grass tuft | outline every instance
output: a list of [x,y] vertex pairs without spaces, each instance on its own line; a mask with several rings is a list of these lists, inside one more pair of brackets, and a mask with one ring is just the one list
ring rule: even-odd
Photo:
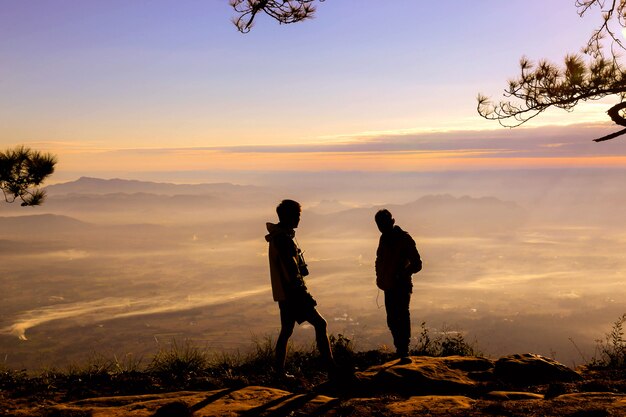
[[163,348],[154,355],[146,370],[148,374],[153,376],[162,383],[173,386],[186,387],[193,381],[207,375],[207,370],[209,362],[207,351],[193,346],[190,341],[185,341],[181,346],[174,339],[168,349]]
[[482,354],[476,347],[476,343],[470,343],[466,341],[462,333],[458,331],[454,331],[444,326],[443,330],[432,336],[431,329],[427,327],[425,322],[422,322],[420,335],[417,340],[417,344],[412,348],[410,354],[418,356],[432,356],[436,357],[453,356],[479,356]]
[[626,341],[624,338],[625,331],[624,327],[626,323],[626,314],[624,314],[613,323],[610,331],[606,334],[604,339],[597,340],[596,353],[592,359],[590,365],[597,367],[619,370],[626,370]]

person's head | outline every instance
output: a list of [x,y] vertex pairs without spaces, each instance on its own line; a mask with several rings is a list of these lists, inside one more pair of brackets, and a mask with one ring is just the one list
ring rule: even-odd
[[301,207],[299,203],[293,200],[285,199],[277,206],[276,210],[279,220],[279,222],[288,227],[293,228],[297,228],[300,220]]
[[376,213],[375,218],[376,223],[381,233],[384,233],[392,230],[395,223],[395,220],[390,212],[386,209],[381,209]]

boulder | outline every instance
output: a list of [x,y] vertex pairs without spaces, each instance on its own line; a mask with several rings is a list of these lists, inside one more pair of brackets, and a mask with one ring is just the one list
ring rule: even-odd
[[568,382],[581,380],[581,376],[576,372],[562,364],[554,360],[535,354],[515,354],[498,359],[495,363],[494,373],[497,378],[504,382],[515,385],[525,385],[523,386],[538,385],[559,382]]
[[357,373],[356,377],[365,393],[388,392],[397,392],[406,395],[464,395],[475,396],[484,393],[514,387],[523,387],[581,380],[581,375],[557,361],[534,354],[518,354],[501,358],[496,361],[478,357],[412,357],[410,362],[405,363],[399,360],[372,367],[363,372]]
[[410,416],[415,415],[439,415],[441,414],[452,415],[458,412],[463,412],[471,409],[476,401],[470,398],[462,396],[414,396],[405,400],[392,402],[386,406],[394,415]]
[[362,388],[369,392],[398,392],[406,395],[465,394],[472,394],[482,387],[486,380],[493,379],[493,375],[487,378],[495,364],[490,360],[484,358],[452,356],[454,357],[412,357],[409,363],[398,360],[372,367],[363,372],[357,373],[356,377]]
[[506,391],[493,391],[486,394],[485,397],[486,399],[503,401],[508,400],[544,400],[544,395],[533,393],[526,392]]
[[[294,393],[269,387],[247,386],[248,387],[224,389],[206,392],[198,392],[184,391],[172,393],[97,398],[81,400],[49,407],[44,416],[55,415],[64,416],[85,415],[97,417],[125,417],[129,416],[146,417],[230,417],[272,415],[288,415],[296,411],[306,415],[322,414],[336,404],[336,399],[314,393]],[[17,414],[20,417],[41,415],[28,410],[27,414]]]

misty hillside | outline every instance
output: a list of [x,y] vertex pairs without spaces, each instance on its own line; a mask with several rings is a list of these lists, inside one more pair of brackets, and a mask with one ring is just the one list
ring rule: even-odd
[[35,213],[59,214],[71,216],[83,221],[104,224],[152,223],[159,224],[204,223],[216,220],[227,212],[230,220],[240,221],[242,217],[254,216],[258,207],[267,207],[270,213],[281,198],[269,188],[236,185],[228,183],[178,184],[116,179],[109,180],[83,177],[75,181],[46,187],[47,199],[42,206],[23,208],[14,204],[3,204],[0,214],[11,215],[21,215]]
[[398,225],[408,230],[421,234],[441,234],[445,235],[472,234],[480,235],[486,233],[510,232],[523,224],[527,216],[526,211],[517,204],[489,197],[481,198],[474,198],[466,196],[457,198],[450,195],[430,195],[406,204],[394,204],[352,209],[323,215],[311,214],[305,215],[310,224],[304,227],[321,233],[329,233],[329,228],[334,233],[345,233],[351,229],[364,230],[375,230],[374,215],[379,209],[386,208],[391,211]]
[[86,223],[70,217],[62,215],[48,214],[42,214],[40,215],[30,215],[6,217],[0,217],[0,228],[2,235],[23,234],[29,234],[33,236],[43,233],[75,232],[90,227],[90,225]]
[[148,212],[158,210],[168,209],[187,210],[192,207],[199,207],[210,208],[215,205],[224,204],[224,200],[218,200],[215,196],[207,194],[206,195],[198,194],[184,195],[186,194],[171,195],[142,192],[131,193],[119,192],[105,194],[85,194],[75,193],[64,195],[52,196],[45,202],[49,209],[56,209],[67,208],[71,210],[96,211],[103,211],[107,210],[116,211],[126,211],[139,210]]
[[321,214],[322,215],[335,213],[351,209],[352,207],[338,200],[334,199],[332,200],[323,200],[318,203],[311,206],[307,208],[309,210],[317,214]]
[[45,189],[49,196],[53,196],[65,194],[103,194],[126,193],[142,193],[168,195],[184,194],[189,195],[212,194],[220,194],[231,195],[237,193],[243,193],[250,194],[259,190],[259,187],[251,186],[244,186],[227,183],[195,184],[183,184],[163,183],[144,181],[120,179],[102,179],[87,177],[82,177],[75,181],[47,186]]
[[[35,209],[37,213],[71,216],[81,221],[102,224],[169,224],[190,225],[219,224],[223,226],[247,230],[250,237],[264,233],[263,225],[267,221],[276,221],[274,208],[283,196],[266,188],[242,186],[223,183],[219,184],[177,184],[115,179],[109,180],[83,177],[76,181],[47,187],[49,196],[45,204]],[[361,208],[339,200],[303,201],[303,221],[300,228],[302,232],[331,236],[338,234],[368,235],[377,232],[373,219],[375,212],[382,208],[387,208],[392,212],[400,226],[413,233],[445,236],[508,233],[522,226],[528,217],[525,209],[515,203],[492,197],[456,197],[448,194],[424,196],[408,203],[379,205],[363,204]],[[62,226],[62,218],[51,217],[34,219],[34,228],[44,228],[48,231],[67,231],[78,226],[78,222]],[[5,204],[5,214],[24,214],[20,207]],[[22,222],[14,225],[12,230],[26,230]]]

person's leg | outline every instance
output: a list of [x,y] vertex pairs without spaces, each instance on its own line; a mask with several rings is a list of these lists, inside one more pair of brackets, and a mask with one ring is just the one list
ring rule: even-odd
[[277,340],[275,352],[276,366],[276,372],[283,373],[285,369],[286,356],[287,352],[287,347],[289,339],[293,333],[293,330],[296,322],[288,308],[280,303],[281,330]]
[[385,290],[385,306],[387,314],[387,323],[393,337],[394,345],[399,356],[407,356],[410,337],[410,320],[409,311],[410,293],[403,291],[394,290]]
[[334,371],[335,367],[335,364],[329,339],[327,333],[327,322],[319,313],[314,307],[306,320],[314,327],[316,335],[316,344],[321,356],[326,363],[329,371]]
[[397,327],[398,319],[397,320],[398,312],[398,303],[396,295],[393,290],[384,290],[384,295],[387,324],[390,331],[392,335],[394,345],[397,349],[398,343],[398,331],[397,333],[398,325]]
[[397,331],[398,343],[396,346],[400,357],[408,356],[411,333],[410,314],[410,310],[409,310],[411,294],[410,292],[403,292],[398,295],[398,302]]

